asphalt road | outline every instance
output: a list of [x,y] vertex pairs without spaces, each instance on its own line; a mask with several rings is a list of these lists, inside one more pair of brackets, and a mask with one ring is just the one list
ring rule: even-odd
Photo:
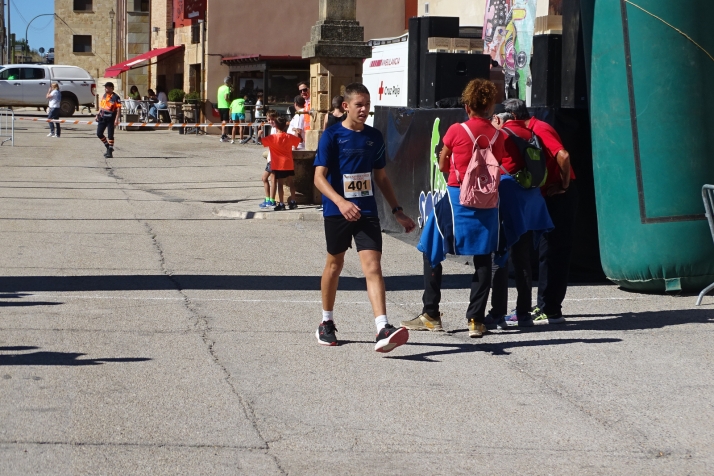
[[[259,178],[264,164],[259,147],[219,144],[217,136],[183,136],[173,132],[118,132],[116,157],[106,160],[91,127],[66,127],[60,139],[47,138],[42,123],[17,123],[15,147],[0,146],[0,474],[244,474],[248,475],[415,474],[711,474],[714,470],[714,420],[712,355],[714,296],[696,309],[694,297],[639,295],[605,284],[571,286],[565,304],[568,324],[494,333],[480,340],[469,340],[464,317],[469,286],[467,259],[445,263],[448,285],[443,297],[445,334],[412,332],[409,344],[385,355],[373,352],[374,326],[356,254],[349,252],[334,314],[342,346],[326,349],[315,343],[314,331],[320,319],[319,277],[324,261],[324,239],[318,211],[308,208],[250,219],[230,218],[256,210],[262,196]],[[388,290],[388,314],[393,324],[420,313],[421,257],[411,245],[386,235],[383,262]]]

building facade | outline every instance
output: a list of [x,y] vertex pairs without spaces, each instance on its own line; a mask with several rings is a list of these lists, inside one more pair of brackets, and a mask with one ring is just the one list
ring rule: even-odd
[[[167,89],[180,88],[187,92],[197,91],[204,98],[215,103],[217,90],[225,76],[240,72],[249,73],[244,64],[226,64],[224,58],[273,58],[287,64],[301,59],[302,47],[310,40],[311,28],[318,20],[318,0],[288,2],[281,0],[264,0],[259,3],[246,0],[151,0],[151,48],[183,45],[183,53],[171,55],[150,67],[151,84]],[[357,17],[365,33],[365,39],[391,37],[403,34],[406,29],[406,20],[409,15],[410,0],[358,0],[357,5]],[[264,76],[257,70],[254,81],[256,88]],[[309,79],[309,73],[307,68],[299,79]],[[295,78],[303,73],[294,70]],[[293,95],[298,93],[294,84]]]
[[[103,77],[106,68],[148,51],[150,47],[150,0],[55,0],[55,64],[67,64],[81,67],[98,79]],[[148,67],[130,70],[115,82],[118,92],[128,91],[128,85],[137,85],[144,95],[149,84]]]

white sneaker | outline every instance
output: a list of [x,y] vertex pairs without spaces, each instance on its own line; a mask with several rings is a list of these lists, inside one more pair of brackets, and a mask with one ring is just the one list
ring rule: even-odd
[[60,138],[60,136],[56,135],[52,136],[52,137],[56,138]]
[[224,142],[224,138],[222,136],[220,139],[220,142]]
[[236,142],[234,140],[230,140],[230,143],[233,144]]
[[55,134],[54,133],[50,133],[46,136],[49,137],[55,137]]

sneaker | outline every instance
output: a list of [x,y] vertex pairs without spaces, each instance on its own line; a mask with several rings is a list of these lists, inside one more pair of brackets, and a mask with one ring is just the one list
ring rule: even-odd
[[50,133],[46,136],[49,137],[54,137],[55,135],[54,133]]
[[538,314],[534,315],[533,321],[538,324],[564,324],[566,321],[562,314],[553,315],[549,315],[539,310]]
[[273,210],[276,211],[281,211],[285,210],[285,205],[282,203],[278,203],[278,204],[274,206]]
[[489,313],[485,316],[484,320],[484,324],[487,330],[493,330],[498,329],[503,330],[508,329],[508,324],[505,316],[496,317]]
[[298,206],[297,202],[293,200],[290,200],[288,203],[288,208],[291,210],[296,209]]
[[230,144],[234,144],[235,142],[235,140],[231,139],[230,142]]
[[530,313],[518,313],[513,310],[513,313],[505,318],[508,325],[512,326],[527,327],[533,327],[534,325],[533,319]]
[[275,202],[265,200],[258,206],[262,209],[271,207],[275,206]]
[[391,351],[395,348],[404,344],[408,341],[409,334],[407,329],[403,327],[396,328],[388,323],[383,329],[378,332],[376,339],[375,351],[382,353],[387,353]]
[[336,346],[338,345],[335,333],[337,332],[334,321],[330,320],[328,321],[324,321],[319,325],[315,335],[320,345],[329,346]]
[[478,322],[473,319],[469,319],[468,324],[469,333],[469,337],[474,338],[480,338],[484,336],[487,332],[486,326],[482,323]]
[[441,312],[438,318],[433,318],[426,313],[424,313],[411,320],[399,322],[401,326],[409,330],[422,330],[438,332],[443,331],[441,320],[442,313]]
[[222,136],[221,135],[220,142],[224,142],[228,139],[226,137]]
[[56,138],[60,138],[60,135],[55,135],[52,137]]

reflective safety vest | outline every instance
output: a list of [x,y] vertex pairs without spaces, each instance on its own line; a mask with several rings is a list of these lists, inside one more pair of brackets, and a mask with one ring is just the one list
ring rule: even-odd
[[110,93],[112,94],[105,93],[100,101],[99,106],[102,115],[113,115],[120,110],[121,106],[121,100],[119,96],[115,93]]

